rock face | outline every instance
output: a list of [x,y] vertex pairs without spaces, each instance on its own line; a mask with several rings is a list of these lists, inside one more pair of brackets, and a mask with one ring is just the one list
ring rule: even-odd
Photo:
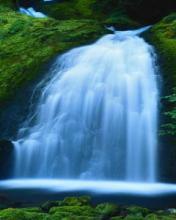
[[11,141],[7,140],[0,140],[0,179],[5,179],[9,178],[11,173],[10,173],[12,169],[13,161],[13,145]]

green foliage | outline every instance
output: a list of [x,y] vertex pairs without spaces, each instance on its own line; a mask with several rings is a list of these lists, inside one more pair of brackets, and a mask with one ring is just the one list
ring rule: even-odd
[[61,203],[60,201],[60,205],[67,206],[80,206],[89,205],[91,200],[92,199],[88,196],[82,196],[80,197],[66,197]]
[[97,215],[97,213],[92,207],[87,205],[88,206],[63,206],[55,207],[51,208],[49,212],[50,214],[61,213],[69,213],[73,215],[84,216],[93,216]]
[[15,6],[16,1],[14,0],[0,0],[0,5],[4,6],[15,9],[15,8],[16,4]]
[[128,215],[129,214],[137,216],[143,216],[143,217],[150,213],[150,211],[146,208],[141,207],[137,206],[131,206],[127,208]]
[[164,112],[165,119],[166,123],[162,125],[161,135],[170,135],[175,136],[176,134],[176,88],[174,88],[172,94],[168,96],[163,97],[166,107],[167,105],[168,111]]
[[160,218],[155,214],[150,214],[146,216],[146,220],[159,220]]
[[30,81],[35,79],[40,72],[41,66],[57,54],[74,47],[91,41],[104,34],[105,30],[99,23],[93,20],[69,20],[59,21],[49,18],[37,19],[17,13],[7,8],[1,6],[0,9],[0,81],[0,103],[15,95],[17,89],[23,86]]
[[150,31],[148,32],[148,36],[146,36],[149,40],[155,47],[159,56],[159,60],[160,68],[162,72],[163,82],[163,86],[164,90],[163,92],[165,97],[162,99],[163,105],[164,124],[162,125],[161,126],[161,130],[160,134],[162,135],[175,136],[176,134],[176,89],[172,90],[172,89],[176,87],[176,61],[175,63],[176,57],[176,13],[174,13],[166,17],[161,21],[152,27]]
[[136,28],[140,26],[141,25],[137,22],[133,20],[126,14],[122,11],[117,11],[109,15],[107,19],[105,19],[104,23],[107,25],[112,25],[118,28],[123,28],[127,29],[132,28]]
[[43,218],[47,217],[47,215],[43,213],[33,212],[29,212],[25,211],[22,209],[16,209],[11,208],[7,209],[0,211],[0,219],[3,220],[40,220],[45,219]]
[[103,203],[98,205],[97,205],[95,209],[97,212],[101,214],[101,216],[105,218],[116,215],[118,213],[119,209],[119,207],[117,205],[109,203]]
[[[106,25],[115,25],[116,27],[123,28],[135,27],[139,26],[139,24],[131,19],[128,15],[124,13],[124,9],[123,11],[120,6],[119,8],[117,2],[114,4],[106,4],[105,0],[100,2],[95,0],[73,0],[69,1],[57,2],[53,5],[50,4],[40,5],[39,10],[43,11],[50,16],[55,18],[58,19],[72,19],[93,18],[102,22]],[[114,5],[115,7],[112,6]]]
[[[61,201],[48,201],[47,204],[51,204],[56,206],[50,208],[49,212],[46,212],[40,208],[35,207],[33,208],[11,208],[0,210],[0,220],[104,220],[123,220],[121,219],[128,220],[175,220],[175,214],[167,214],[163,211],[161,212],[153,213],[147,209],[135,206],[126,207],[114,205],[115,204],[107,203],[99,204],[95,207],[91,205],[90,197],[84,196],[82,197],[68,197]],[[43,208],[46,204],[45,202],[42,206]]]
[[168,88],[169,93],[170,93],[169,89],[175,86],[176,86],[176,65],[175,61],[176,53],[176,13],[174,13],[166,17],[160,22],[152,27],[150,33],[150,40],[155,46],[159,55],[159,59],[161,67],[163,71],[164,77],[164,82]]
[[39,10],[41,10],[50,16],[55,18],[58,19],[75,19],[96,18],[97,16],[94,10],[94,5],[96,1],[97,0],[73,0],[69,1],[57,2],[51,5],[52,4],[42,4],[39,6]]

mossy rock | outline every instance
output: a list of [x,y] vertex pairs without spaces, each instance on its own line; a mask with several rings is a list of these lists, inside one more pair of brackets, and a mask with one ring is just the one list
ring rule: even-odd
[[165,92],[169,93],[171,88],[175,86],[176,86],[176,65],[175,61],[176,57],[176,13],[174,13],[166,17],[158,23],[153,26],[148,33],[146,37],[155,47],[158,53],[159,57],[159,62],[163,73],[165,86],[167,87],[167,91]]
[[41,213],[42,211],[43,210],[39,207],[31,207],[27,208],[21,208],[22,211],[34,213]]
[[14,0],[0,0],[0,5],[14,9],[16,8],[16,1]]
[[111,14],[111,15],[106,18],[104,22],[106,26],[113,26],[117,28],[118,29],[129,29],[133,28],[132,29],[140,27],[140,24],[137,22],[131,19],[128,15],[121,11],[118,11]]
[[91,201],[91,198],[88,196],[82,196],[80,197],[66,197],[62,202],[61,200],[60,205],[67,206],[81,206],[90,205]]
[[41,210],[44,212],[49,212],[49,211],[52,207],[56,207],[60,205],[60,201],[49,201],[45,202],[45,203],[41,205]]
[[157,61],[159,65],[160,74],[162,79],[162,96],[166,98],[161,99],[161,106],[160,110],[161,114],[161,120],[160,118],[161,126],[160,132],[161,140],[161,151],[160,156],[164,158],[170,158],[170,160],[166,160],[166,162],[163,167],[161,163],[161,169],[162,175],[171,178],[175,179],[175,169],[176,165],[174,157],[175,153],[176,139],[175,133],[176,134],[175,118],[174,118],[176,106],[174,102],[170,102],[169,99],[166,99],[167,96],[174,96],[173,88],[176,88],[176,61],[175,63],[176,57],[176,12],[166,17],[156,24],[147,32],[144,35],[149,42],[154,46],[157,53]]
[[158,215],[157,217],[157,215],[152,213],[152,214],[147,215],[145,218],[145,220],[159,220],[160,219]]
[[24,209],[18,209],[11,208],[7,209],[0,211],[0,219],[3,220],[43,220],[46,216],[47,218],[47,215],[43,213],[28,212],[23,210]]
[[39,4],[37,9],[43,12],[49,16],[54,18],[57,19],[78,19],[93,18],[97,18],[97,14],[95,13],[94,6],[96,0],[71,0],[69,1],[55,2],[51,4]]
[[[106,5],[106,3],[104,6],[105,0],[98,4],[96,0],[72,0],[70,1],[56,2],[52,4],[40,4],[38,8],[38,10],[42,11],[49,16],[54,18],[57,19],[81,19],[86,18],[91,19],[93,18],[102,22],[106,25],[114,25],[115,27],[122,28],[134,28],[139,27],[139,22],[137,22],[133,20],[119,7],[117,2],[115,5],[117,6],[115,9],[111,3],[110,4],[112,8],[113,9],[108,12]],[[104,8],[106,8],[106,13],[104,12]]]
[[63,53],[65,51],[74,47],[93,41],[105,33],[106,31],[101,24],[93,20],[73,20],[57,21],[49,18],[37,19],[17,13],[7,8],[0,6],[0,82],[0,106],[5,101],[16,94],[17,89],[25,86],[29,82],[35,79],[40,72],[41,66],[57,54]]
[[138,216],[143,216],[143,217],[150,213],[150,210],[149,209],[137,206],[131,206],[126,209],[128,214]]
[[97,205],[95,209],[101,216],[105,218],[105,217],[109,217],[117,215],[119,212],[120,211],[118,206],[114,204],[108,203],[103,203],[98,205]]
[[128,215],[123,219],[126,220],[144,220],[144,217],[135,215]]
[[44,220],[100,220],[100,218],[98,217],[93,217],[81,215],[76,215],[69,212],[58,212],[52,215],[50,215],[44,218]]
[[70,213],[71,215],[75,215],[82,216],[80,215],[87,216],[96,216],[97,214],[96,210],[95,210],[90,206],[62,206],[58,207],[52,207],[49,212],[49,214],[64,213]]
[[176,218],[176,216],[162,216],[161,215],[160,220],[175,220]]
[[111,217],[110,220],[120,220],[125,219],[121,216],[114,216],[116,217]]

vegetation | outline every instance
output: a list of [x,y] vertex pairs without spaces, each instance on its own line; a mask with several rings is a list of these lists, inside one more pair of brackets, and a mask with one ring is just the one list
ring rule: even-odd
[[[62,201],[55,201],[47,202],[50,208],[47,211],[42,209],[45,205],[46,207],[46,203],[40,207],[32,208],[12,208],[4,209],[0,211],[0,219],[3,220],[104,220],[118,220],[122,219],[129,220],[174,220],[176,217],[176,215],[172,214],[172,210],[168,211],[157,211],[153,212],[148,209],[136,206],[128,206],[130,207],[120,206],[109,203],[104,203],[93,206],[88,196],[84,196],[80,197],[72,197],[66,198]],[[174,213],[174,209],[173,212]]]
[[[125,15],[125,20],[128,19],[130,20],[127,23],[136,21],[141,24],[149,24],[154,23],[170,13],[175,11],[176,7],[176,3],[172,0],[164,1],[162,2],[158,0],[155,1],[151,0],[94,0],[64,0],[66,1],[57,2],[53,5],[51,4],[45,4],[45,5],[38,3],[38,8],[43,10],[51,16],[58,18],[64,18],[68,19],[73,17],[80,18],[94,18],[102,20],[105,20],[111,17],[118,23],[119,13],[124,15],[119,19],[123,19]],[[126,29],[129,26],[127,25]]]
[[41,66],[48,61],[55,55],[71,48],[94,40],[105,32],[104,27],[94,20],[69,20],[59,21],[49,18],[37,19],[24,15],[22,15],[13,11],[8,8],[0,6],[0,11],[0,85],[0,104],[16,93],[16,90],[23,86],[30,81],[36,78],[36,77],[40,72]]
[[[108,5],[105,1],[101,1],[101,4],[99,1],[93,0],[73,0],[69,1],[65,1],[57,3],[57,1],[54,5],[48,4],[50,5],[44,4],[38,6],[39,10],[43,11],[50,16],[55,18],[56,19],[75,19],[79,18],[83,19],[88,18],[88,19],[93,18],[102,22],[107,25],[115,25],[116,27],[123,28],[133,28],[139,26],[139,23],[133,20],[126,14],[124,10],[120,8],[116,2],[115,7],[113,11],[108,9],[110,8],[106,6]],[[110,7],[113,8],[113,6],[110,2]]]
[[171,95],[164,97],[164,101],[166,106],[167,106],[168,111],[164,113],[165,117],[165,119],[166,123],[162,125],[161,135],[169,135],[176,136],[176,87],[175,89],[174,87],[173,92]]
[[174,13],[166,17],[158,23],[152,27],[151,31],[147,34],[150,40],[155,47],[159,56],[158,60],[160,65],[160,69],[162,72],[163,95],[164,97],[162,100],[163,119],[163,123],[161,133],[163,135],[175,135],[176,133],[176,118],[175,120],[176,114],[175,110],[176,108],[175,94],[176,80],[176,64],[175,60],[176,56],[176,13]]

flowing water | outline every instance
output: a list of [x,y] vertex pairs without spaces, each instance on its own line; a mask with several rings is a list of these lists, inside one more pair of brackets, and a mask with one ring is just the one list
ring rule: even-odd
[[25,14],[29,16],[31,16],[37,18],[43,18],[48,17],[46,15],[41,12],[39,12],[35,11],[35,9],[31,7],[28,8],[20,7],[19,10],[20,13]]
[[157,78],[157,73],[155,65],[155,55],[152,47],[147,43],[138,35],[147,29],[143,28],[135,31],[117,31],[113,34],[109,34],[103,37],[94,44],[74,49],[61,56],[53,66],[51,70],[52,79],[47,82],[38,101],[34,119],[31,121],[29,117],[20,130],[15,144],[15,160],[14,177],[19,178],[53,178],[76,179],[137,181],[155,182],[157,177],[156,162],[157,138],[157,103],[158,99]]

